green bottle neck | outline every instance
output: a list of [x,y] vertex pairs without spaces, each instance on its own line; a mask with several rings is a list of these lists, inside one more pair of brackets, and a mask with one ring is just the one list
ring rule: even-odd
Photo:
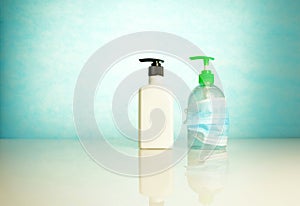
[[201,74],[199,76],[199,82],[200,86],[212,86],[214,83],[214,74],[212,74],[211,70],[202,70]]

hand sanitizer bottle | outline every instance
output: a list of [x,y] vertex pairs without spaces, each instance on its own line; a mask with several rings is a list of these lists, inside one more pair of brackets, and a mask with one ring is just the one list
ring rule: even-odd
[[140,149],[165,149],[172,148],[173,144],[173,104],[173,97],[170,91],[167,90],[163,85],[164,68],[161,66],[161,62],[165,62],[163,60],[150,58],[146,58],[144,59],[140,59],[140,62],[152,62],[148,72],[149,78],[149,85],[143,86],[139,91],[139,145]]
[[199,76],[199,85],[194,89],[190,95],[188,103],[187,116],[186,122],[188,131],[188,139],[189,145],[193,149],[215,149],[219,148],[221,149],[225,149],[227,145],[227,139],[229,124],[229,119],[226,107],[225,97],[223,93],[219,88],[214,85],[214,75],[208,68],[209,64],[209,60],[214,60],[214,58],[205,56],[195,56],[189,58],[192,60],[196,60],[200,59],[204,61],[204,69]]

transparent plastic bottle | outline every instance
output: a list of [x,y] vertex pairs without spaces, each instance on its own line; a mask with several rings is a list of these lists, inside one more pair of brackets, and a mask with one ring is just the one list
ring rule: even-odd
[[192,60],[200,59],[204,59],[204,69],[199,76],[199,85],[194,89],[190,95],[188,103],[187,116],[186,122],[188,131],[188,138],[189,146],[193,149],[225,149],[227,145],[228,134],[229,124],[229,119],[228,112],[226,108],[226,103],[224,94],[219,88],[214,85],[214,76],[211,71],[206,69],[209,63],[209,59],[215,59],[211,57],[201,56],[197,56],[195,57],[191,57]]

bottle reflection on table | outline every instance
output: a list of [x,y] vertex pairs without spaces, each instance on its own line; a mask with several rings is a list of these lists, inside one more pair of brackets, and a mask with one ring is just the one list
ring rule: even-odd
[[224,188],[226,180],[228,164],[228,157],[226,149],[212,149],[203,147],[200,149],[191,149],[188,154],[187,159],[188,165],[186,168],[186,175],[189,187],[196,193],[198,194],[199,202],[203,205],[209,205],[213,202],[215,195],[221,191]]
[[[170,196],[173,190],[173,168],[168,168],[168,164],[172,161],[172,150],[155,150],[139,150],[139,174],[140,172],[139,181],[139,190],[141,194],[149,198],[149,206],[164,206],[164,204],[166,197]],[[163,163],[160,161],[155,161],[151,160],[145,158],[151,156],[157,156],[163,152],[164,157],[162,159]]]

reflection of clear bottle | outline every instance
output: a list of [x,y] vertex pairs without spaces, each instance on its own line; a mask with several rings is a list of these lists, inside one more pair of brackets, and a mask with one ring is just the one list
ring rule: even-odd
[[[162,167],[168,167],[160,163],[155,162],[150,159],[147,159],[147,157],[156,156],[163,153],[164,157],[164,162],[168,163],[168,162],[172,160],[172,150],[139,150],[139,174],[140,172],[139,181],[139,190],[142,195],[149,197],[149,206],[163,206],[164,204],[165,198],[169,196],[172,192],[173,186],[173,175],[172,168],[160,172],[158,171],[154,171]],[[154,173],[152,172],[156,172],[156,174],[149,175],[149,173]]]
[[226,147],[227,143],[227,139],[229,123],[229,119],[228,114],[226,109],[226,105],[225,98],[223,92],[219,88],[214,85],[214,76],[211,71],[207,69],[209,64],[209,60],[215,60],[211,57],[201,56],[190,57],[191,60],[202,59],[204,60],[204,69],[199,76],[199,83],[200,85],[195,88],[190,95],[188,103],[187,115],[187,119],[185,123],[187,124],[188,130],[189,145],[193,148],[202,148],[204,144],[206,147],[211,145],[211,149],[218,147],[219,148]]
[[215,195],[221,191],[224,187],[226,178],[228,162],[227,159],[227,152],[224,150],[201,150],[191,149],[188,154],[188,164],[186,172],[188,183],[190,187],[194,192],[198,194],[199,202],[204,205],[208,205],[212,203]]
[[149,84],[142,87],[139,91],[139,145],[141,149],[161,149],[172,148],[173,144],[173,97],[170,91],[167,90],[163,85],[164,68],[161,66],[160,62],[164,62],[163,60],[150,58],[146,58],[144,59],[140,59],[141,62],[152,62],[148,72],[149,78]]

